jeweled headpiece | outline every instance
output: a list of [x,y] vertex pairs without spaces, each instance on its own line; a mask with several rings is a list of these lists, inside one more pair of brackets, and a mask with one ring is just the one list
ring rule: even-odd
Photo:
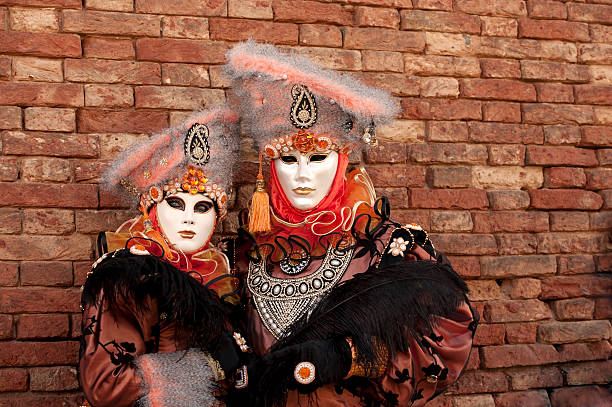
[[206,195],[217,204],[220,219],[227,214],[228,193],[232,180],[232,171],[239,154],[238,114],[227,108],[219,108],[207,111],[198,112],[177,126],[165,130],[146,141],[133,146],[118,157],[104,177],[104,184],[112,189],[122,186],[129,194],[139,197],[139,203],[142,208],[146,209],[163,200],[165,196],[178,192],[199,193]]

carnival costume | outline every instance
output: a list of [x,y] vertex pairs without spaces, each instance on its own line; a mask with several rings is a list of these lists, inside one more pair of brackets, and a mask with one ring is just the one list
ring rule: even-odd
[[209,242],[210,235],[201,236],[202,243],[189,252],[183,252],[169,237],[169,232],[161,227],[160,206],[173,196],[190,197],[210,205],[214,223],[207,232],[196,230],[185,232],[188,244],[198,233],[212,233],[217,222],[226,217],[232,170],[238,153],[237,115],[226,107],[195,114],[179,126],[166,130],[131,148],[117,158],[103,180],[103,186],[126,193],[139,203],[140,216],[126,222],[114,233],[100,233],[98,247],[104,254],[93,265],[83,289],[82,304],[83,313],[80,358],[80,379],[87,399],[94,406],[200,406],[223,405],[216,397],[224,391],[240,363],[240,354],[247,349],[241,334],[234,332],[232,315],[238,299],[236,292],[238,281],[231,275],[228,258]]
[[[467,300],[465,283],[458,277],[444,256],[436,251],[426,232],[417,225],[401,225],[389,219],[389,208],[387,199],[376,199],[373,185],[363,167],[346,174],[350,153],[360,153],[364,146],[373,147],[377,144],[375,130],[377,126],[391,120],[397,113],[397,104],[387,94],[332,71],[322,69],[306,58],[280,52],[275,47],[250,41],[238,45],[229,52],[225,72],[232,80],[232,102],[240,113],[244,128],[260,152],[260,171],[254,196],[235,248],[238,254],[238,269],[244,280],[248,322],[248,339],[261,360],[249,366],[248,395],[251,405],[324,406],[422,406],[456,380],[467,363],[477,322]],[[279,171],[285,161],[296,166],[307,158],[311,162],[324,163],[337,157],[337,163],[318,203],[313,207],[302,206],[300,199],[318,189],[297,186],[291,196]],[[269,209],[261,171],[262,159],[270,160]]]

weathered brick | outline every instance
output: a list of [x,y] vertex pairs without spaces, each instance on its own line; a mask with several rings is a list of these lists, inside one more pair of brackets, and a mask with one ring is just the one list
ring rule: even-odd
[[545,141],[548,144],[560,145],[564,144],[571,145],[575,145],[579,143],[581,139],[581,132],[580,127],[576,126],[570,126],[558,125],[554,126],[543,126]]
[[[483,393],[508,391],[508,380],[506,375],[500,371],[477,371],[475,372],[465,372],[458,381],[457,384],[451,387],[450,392],[454,394]],[[497,327],[502,328],[502,343],[503,341],[503,326],[489,325],[491,327]],[[477,342],[478,335],[478,330],[473,342]],[[480,325],[479,329],[484,325]]]
[[69,34],[43,33],[35,33],[11,31],[0,31],[0,52],[4,53],[23,54],[46,57],[81,57],[81,44],[79,35]]
[[480,265],[479,261],[477,257],[463,256],[449,256],[448,258],[456,272],[463,278],[471,278],[480,276]]
[[20,108],[16,106],[0,106],[0,129],[20,129],[22,120],[22,113]]
[[152,86],[135,87],[135,106],[138,108],[166,108],[190,110],[195,110],[217,106],[225,103],[225,94],[223,90],[211,89],[204,89],[166,86],[158,87]]
[[514,124],[494,123],[468,122],[469,136],[469,140],[473,142],[484,143],[496,143],[533,144],[541,144],[543,141],[542,127],[538,126]]
[[[476,331],[474,339],[474,345],[499,345],[504,343],[505,333],[505,326],[498,324],[479,324]],[[472,386],[467,386],[468,390],[465,392],[469,393],[473,392]]]
[[482,163],[486,162],[488,155],[486,147],[481,145],[459,144],[432,143],[426,144],[413,144],[410,149],[410,159],[415,162],[422,163]]
[[594,318],[599,319],[612,319],[612,298],[608,297],[604,297],[600,298],[595,298],[595,311]]
[[85,7],[88,9],[100,10],[111,11],[133,11],[133,0],[85,0]]
[[542,280],[542,299],[557,299],[581,297],[587,296],[608,295],[612,286],[612,281],[604,275],[580,275],[576,276],[566,276],[550,277]]
[[[302,24],[299,28],[299,45],[334,47],[342,47],[342,33],[340,28],[335,26],[310,24]],[[374,64],[378,62],[376,58],[368,58],[368,62]],[[364,69],[371,70],[380,70],[378,69],[367,69],[364,65]],[[401,53],[397,58],[401,59]]]
[[594,261],[593,256],[589,255],[579,255],[567,255],[558,257],[558,274],[564,275],[571,274],[586,274],[595,272],[595,265]]
[[596,255],[594,258],[597,268],[597,272],[604,271],[611,271],[612,269],[612,256],[608,255]]
[[538,103],[539,102],[566,103],[574,103],[574,96],[573,87],[570,85],[559,84],[545,83],[536,83],[537,96]]
[[476,77],[480,76],[481,70],[478,59],[472,58],[461,58],[450,56],[427,55],[423,56],[415,55],[404,55],[404,70],[405,74],[422,75],[457,76],[466,77]]
[[417,208],[465,209],[485,209],[488,205],[488,200],[485,191],[471,189],[451,190],[441,189],[437,190],[419,189],[413,189],[410,194],[411,206]]
[[135,0],[135,11],[141,13],[180,15],[215,16],[223,16],[227,15],[227,0],[219,0],[199,2],[186,2],[182,0]]
[[604,231],[612,229],[612,212],[602,212],[598,213],[590,213],[590,224],[592,230],[602,230]]
[[401,10],[401,29],[404,30],[438,31],[476,34],[480,34],[480,22],[477,16],[467,14],[455,13],[440,11],[406,10]]
[[593,315],[595,307],[595,304],[594,300],[583,298],[578,298],[576,299],[572,299],[556,301],[552,302],[552,308],[558,320],[570,320],[593,319]]
[[583,168],[561,167],[544,168],[544,186],[548,188],[560,188],[583,187],[586,185],[586,176]]
[[535,299],[528,299],[526,300],[508,300],[488,302],[485,306],[485,317],[487,321],[496,323],[505,322],[513,322],[534,321],[548,319],[552,317],[551,311],[545,303]]
[[610,149],[598,149],[597,151],[597,155],[600,165],[604,166],[612,164],[612,148],[608,148]]
[[431,232],[453,232],[455,231],[460,232],[471,231],[473,226],[471,217],[469,211],[447,211],[443,212],[433,211],[431,214]]
[[592,150],[566,146],[557,146],[553,147],[543,146],[532,146],[527,146],[527,151],[526,160],[528,164],[541,165],[552,165],[589,166],[596,166],[598,163],[594,151]]
[[523,116],[523,121],[528,123],[543,124],[588,124],[593,122],[593,110],[591,106],[581,106],[554,104],[522,104]]
[[495,405],[501,407],[512,407],[521,405],[525,406],[528,405],[532,407],[550,407],[550,402],[548,397],[548,393],[544,390],[540,390],[536,391],[529,391],[495,394]]
[[63,82],[62,60],[43,59],[34,57],[14,57],[12,67],[13,78],[17,80],[26,81],[55,82]]
[[47,83],[28,83],[0,82],[0,104],[7,105],[49,106],[72,106],[77,107],[83,105],[83,90],[81,85],[66,83],[57,84]]
[[28,386],[28,372],[24,369],[14,369],[10,368],[8,369],[0,369],[0,392],[21,391],[26,391]]
[[208,70],[205,66],[189,64],[162,64],[162,83],[166,85],[177,85],[197,87],[210,87],[210,79]]
[[436,248],[445,253],[460,255],[476,255],[497,254],[497,247],[495,239],[493,235],[473,234],[464,234],[459,233],[455,234],[432,234],[431,239],[436,244]]
[[538,188],[542,185],[543,181],[542,169],[538,167],[523,167],[501,166],[490,167],[478,166],[474,166],[472,170],[472,177],[474,186],[478,188],[489,189],[511,189]]
[[32,234],[66,234],[74,230],[74,214],[72,210],[56,209],[50,209],[24,209],[23,216],[23,224],[24,232]]
[[612,105],[612,91],[610,86],[588,85],[574,85],[576,103],[595,105]]
[[425,177],[424,168],[404,165],[386,165],[382,166],[374,166],[369,168],[368,172],[372,179],[374,184],[383,187],[422,187],[425,183]]
[[5,57],[0,57],[0,79],[5,80],[9,79],[11,75],[11,58]]
[[17,327],[17,339],[61,338],[68,337],[69,325],[68,315],[64,314],[25,314],[18,317],[16,325]]
[[368,28],[344,27],[344,47],[351,49],[364,49],[411,52],[422,52],[425,47],[425,36],[423,32],[398,31],[381,28]]
[[386,91],[399,96],[418,96],[420,92],[420,84],[418,78],[407,76],[402,74],[366,72],[359,74],[359,78],[366,84]]
[[100,107],[126,107],[133,106],[134,102],[133,90],[131,86],[125,85],[86,84],[84,87],[85,95],[85,106]]
[[264,19],[272,19],[273,17],[272,1],[250,0],[228,0],[228,16],[231,17],[245,18]]
[[490,36],[505,37],[512,37],[516,38],[518,35],[518,24],[517,20],[512,18],[494,17],[487,17],[481,16],[480,18],[482,27],[481,32],[482,35]]
[[427,171],[427,178],[430,185],[435,188],[460,188],[472,186],[472,176],[470,167],[452,166],[454,167],[430,167]]
[[610,339],[610,321],[579,321],[577,322],[549,322],[538,325],[538,341],[545,343],[552,343],[556,344],[561,343],[586,342],[591,342]]
[[492,37],[483,37],[474,40],[479,55],[490,57],[500,57],[505,58],[559,60],[569,62],[576,62],[577,54],[576,44],[557,41],[542,41],[527,39],[504,38]]
[[55,391],[76,390],[79,386],[77,378],[77,369],[71,366],[55,366],[53,367],[42,367],[30,369],[30,389],[33,391]]
[[477,212],[473,213],[474,225],[474,233],[513,232],[537,232],[548,231],[548,214],[544,212],[518,212],[514,211],[502,212],[495,211],[493,212]]
[[139,142],[143,142],[149,139],[149,136],[145,134],[121,134],[114,133],[110,134],[100,134],[100,158],[107,160],[114,158],[118,154],[123,151],[131,145]]
[[561,362],[580,361],[604,359],[609,359],[612,354],[612,345],[607,341],[599,341],[601,342],[581,343],[574,343],[558,345],[557,347],[559,351]]
[[408,200],[407,189],[402,187],[385,187],[379,188],[375,188],[377,198],[383,196],[387,197],[392,208],[400,208],[408,208]]
[[529,206],[530,200],[529,194],[525,191],[507,190],[499,190],[497,191],[487,191],[488,199],[492,210],[502,210],[525,209]]
[[405,163],[407,158],[407,146],[403,143],[380,141],[376,149],[372,149],[365,152],[365,159],[367,163]]
[[591,34],[591,42],[606,42],[612,33],[612,27],[606,25],[590,24],[589,26]]
[[57,131],[72,132],[76,130],[75,115],[74,109],[68,109],[40,107],[31,107],[24,110],[25,129],[29,130],[52,131]]
[[482,15],[514,16],[523,16],[527,14],[527,12],[524,1],[514,0],[505,1],[499,0],[494,0],[486,2],[482,2],[477,0],[456,0],[455,5],[455,9],[466,13]]
[[48,181],[55,182],[67,182],[71,180],[72,176],[72,171],[70,162],[68,160],[53,158],[29,158],[22,161],[21,179],[28,182]]
[[83,42],[83,48],[84,56],[88,58],[117,59],[134,59],[135,55],[134,46],[131,39],[102,37],[86,37]]
[[9,234],[20,233],[22,229],[22,221],[23,215],[19,209],[5,208],[0,208],[0,233],[5,234]]
[[453,78],[437,78],[429,77],[419,79],[420,87],[420,95],[423,97],[451,97],[456,98],[459,94],[459,82]]
[[[490,301],[502,299],[502,295],[500,291],[500,286],[493,280],[470,280],[466,282],[469,290],[468,298],[472,301]],[[503,344],[503,332],[501,342]],[[504,328],[500,325],[496,327],[499,327]],[[484,343],[477,343],[481,345]]]
[[211,18],[209,22],[210,38],[214,40],[222,40],[235,41],[246,40],[250,38],[260,41],[268,41],[279,44],[285,44],[296,45],[298,42],[299,32],[298,25],[293,23],[281,23],[256,20],[246,20]]
[[610,52],[612,52],[612,44],[595,43],[593,44],[580,44],[577,46],[578,56],[578,62],[587,63],[593,63],[610,64]]
[[428,230],[430,229],[430,217],[428,211],[410,210],[395,210],[393,216],[396,221],[402,224],[414,223],[415,224],[420,225],[423,229]]
[[90,158],[97,157],[99,153],[98,137],[92,135],[61,134],[47,133],[35,133],[15,131],[7,131],[2,134],[2,141],[4,154],[25,155],[41,155],[63,157],[85,157]]
[[524,165],[524,160],[526,148],[524,145],[514,145],[510,144],[508,145],[490,145],[488,148],[489,156],[488,165]]
[[590,37],[588,25],[584,23],[573,22],[557,20],[538,20],[526,18],[521,18],[519,21],[519,37],[525,38],[548,39],[555,39],[560,40],[585,42],[589,41]]
[[537,251],[537,239],[535,235],[527,233],[514,233],[510,234],[498,234],[496,237],[498,242],[499,252],[500,255],[512,255],[535,254]]
[[481,102],[479,101],[456,99],[415,99],[405,98],[401,100],[402,108],[401,118],[418,119],[451,120],[468,120],[472,119],[481,120],[482,116]]
[[[286,50],[290,52],[295,52],[296,54],[306,56],[319,65],[324,68],[341,70],[358,71],[362,70],[362,68],[360,51],[339,49],[314,47],[287,47]],[[390,77],[395,79],[391,81],[399,82],[402,78],[402,75],[394,76],[390,76],[382,75],[383,80],[388,80]]]
[[539,279],[529,278],[522,279],[517,279],[507,280],[502,283],[502,291],[509,299],[517,300],[537,298],[541,292],[541,283]]
[[101,178],[106,171],[110,168],[112,162],[106,161],[73,161],[74,177],[75,182],[90,182],[88,183],[98,182],[99,184]]
[[427,123],[427,139],[430,141],[450,142],[467,141],[468,137],[468,128],[466,123],[461,121],[431,121]]
[[[538,250],[542,253],[559,253],[586,252],[584,253],[604,251],[606,237],[600,233],[590,232],[554,232],[552,233],[544,233],[538,234]],[[575,239],[582,239],[579,241],[571,242],[569,235],[573,235]]]
[[70,286],[72,283],[72,267],[70,262],[50,261],[44,262],[22,262],[20,273],[22,285],[53,286]]
[[513,345],[492,346],[481,348],[481,359],[485,368],[493,368],[519,366],[528,366],[548,364],[557,362],[559,358],[558,354],[553,345],[541,344],[519,344]]
[[481,69],[483,78],[520,78],[521,76],[520,64],[518,60],[504,59],[491,59],[485,58],[480,60]]
[[380,127],[377,131],[377,135],[379,139],[384,140],[406,143],[422,142],[425,138],[425,123],[422,121],[400,120],[395,120],[390,124]]
[[17,180],[19,176],[20,164],[16,159],[10,158],[0,157],[0,181],[13,181]]
[[470,98],[491,99],[501,99],[521,101],[536,101],[536,95],[535,87],[531,84],[522,82],[503,79],[463,79],[461,82],[461,92],[462,96]]
[[585,4],[572,3],[568,5],[568,20],[591,22],[595,22],[607,24],[612,24],[612,9],[609,5]]
[[109,210],[101,211],[88,210],[84,211],[76,211],[76,229],[77,233],[96,233],[100,231],[115,231],[121,224],[135,215],[134,211],[121,211]]
[[531,388],[548,387],[558,387],[563,385],[563,378],[560,370],[558,367],[548,366],[543,366],[539,367],[531,367],[506,370],[510,380],[511,388],[514,390],[526,390]]
[[487,102],[483,103],[483,119],[486,121],[520,123],[521,119],[521,109],[519,103],[513,103],[497,101],[492,102]]
[[81,10],[62,10],[63,31],[76,33],[130,35],[139,36],[151,36],[156,37],[160,35],[161,19],[159,16],[113,12],[108,12]]
[[466,395],[453,397],[452,404],[453,402],[453,407],[495,407],[495,404],[493,398],[489,393],[485,395]]
[[159,64],[153,63],[125,61],[93,60],[83,60],[69,59],[65,61],[65,75],[66,79],[77,82],[125,83],[132,84],[159,84],[161,80],[161,70]]
[[584,231],[589,230],[589,214],[586,212],[579,212],[574,211],[570,212],[551,212],[550,216],[551,228],[552,231],[577,231],[582,230]]
[[4,366],[35,366],[59,364],[76,364],[78,361],[78,353],[79,343],[75,341],[45,342],[34,342],[30,341],[24,342],[10,341],[12,342],[3,342],[3,346],[0,349],[0,362]]
[[412,3],[413,7],[417,9],[421,9],[440,10],[448,11],[452,10],[452,0],[413,0]]
[[535,255],[533,256],[517,256],[495,257],[483,257],[480,259],[481,267],[481,275],[492,278],[506,278],[517,277],[538,276],[555,275],[557,268],[555,256],[547,256]]
[[[0,197],[0,205],[5,206],[9,205],[14,206],[43,207],[78,207],[87,208],[96,207],[98,202],[96,185],[57,184],[17,183],[0,183],[0,186],[4,192]],[[23,239],[23,245],[31,237],[21,236],[17,239]]]
[[[602,361],[600,362],[593,362],[576,365],[566,366],[563,368],[567,373],[567,385],[581,385],[598,383],[603,384],[607,384],[612,376],[612,363],[609,361]],[[610,401],[612,401],[612,397],[610,397]]]
[[69,405],[77,405],[82,404],[84,400],[84,396],[77,393],[34,393],[28,392],[26,393],[10,393],[0,394],[0,402],[2,405],[15,406],[50,406],[57,407]]
[[208,19],[196,17],[174,16],[170,16],[168,17],[163,17],[161,22],[162,28],[162,36],[166,37],[175,38],[208,39],[209,37],[209,26]]
[[612,128],[609,126],[583,126],[582,129],[582,138],[580,144],[584,146],[609,146],[612,139]]
[[166,62],[205,63],[225,63],[225,54],[228,48],[225,43],[207,40],[173,39],[141,38],[136,40],[136,54],[138,60],[144,60]]
[[567,209],[590,210],[596,210],[601,208],[603,203],[601,196],[591,191],[560,189],[542,189],[538,190],[530,190],[531,207],[542,209]]
[[[355,25],[360,26],[384,27],[398,29],[400,22],[400,15],[397,10],[389,8],[379,8],[358,6],[355,10],[354,21],[355,19]],[[402,13],[402,29],[404,29],[404,18]]]
[[153,133],[168,127],[168,114],[164,111],[141,111],[119,110],[105,110],[84,109],[77,111],[77,124],[79,132],[99,132],[122,133]]
[[9,25],[10,29],[15,31],[38,32],[57,32],[59,29],[59,18],[57,12],[53,9],[39,9],[14,7],[10,9],[9,20]]
[[565,4],[559,1],[541,0],[528,0],[527,3],[527,8],[529,16],[533,18],[567,19],[567,12]]
[[[537,329],[538,323],[514,323],[510,324],[505,324],[506,332],[506,341],[510,344],[532,343],[536,342],[537,333]],[[520,389],[521,387],[516,385],[516,381],[511,373],[510,376],[512,379],[512,387],[515,389]]]
[[299,0],[290,2],[273,2],[274,20],[310,23],[322,22],[320,23],[329,23],[341,25],[351,25],[353,21],[353,16],[350,10],[342,5],[321,3],[312,1],[303,1]]

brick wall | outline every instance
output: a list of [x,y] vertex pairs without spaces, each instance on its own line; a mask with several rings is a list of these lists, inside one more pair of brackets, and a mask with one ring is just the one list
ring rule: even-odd
[[[76,377],[79,328],[79,289],[93,259],[93,242],[97,231],[114,229],[132,213],[98,188],[97,181],[111,158],[129,144],[182,119],[190,111],[224,101],[226,83],[220,72],[226,50],[235,42],[249,37],[282,45],[308,55],[328,67],[351,72],[372,84],[389,90],[402,101],[401,119],[380,132],[381,149],[365,158],[378,191],[390,197],[396,220],[420,223],[430,231],[439,249],[448,254],[472,291],[471,297],[483,317],[466,374],[435,406],[596,406],[606,392],[602,385],[612,378],[610,331],[612,281],[609,230],[612,223],[612,8],[611,0],[364,0],[324,1],[214,0],[0,0],[0,406],[44,405],[49,407],[75,404],[81,398]],[[239,202],[244,203],[251,185],[237,186]],[[225,233],[236,227],[235,211],[224,224]],[[253,182],[253,164],[239,180]]]

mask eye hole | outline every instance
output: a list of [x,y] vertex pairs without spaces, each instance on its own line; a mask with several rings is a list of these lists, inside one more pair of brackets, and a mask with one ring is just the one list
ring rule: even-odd
[[184,211],[185,209],[185,205],[184,201],[180,198],[176,197],[167,197],[166,200],[167,204],[171,207],[178,210]]
[[194,212],[199,213],[206,213],[210,211],[214,206],[212,202],[208,201],[201,201],[196,204],[194,208]]
[[282,155],[280,158],[281,161],[286,164],[293,164],[298,162],[297,157],[296,157],[292,155]]
[[312,156],[311,154],[309,161],[312,162],[321,162],[325,160],[328,156],[328,154],[313,154]]

